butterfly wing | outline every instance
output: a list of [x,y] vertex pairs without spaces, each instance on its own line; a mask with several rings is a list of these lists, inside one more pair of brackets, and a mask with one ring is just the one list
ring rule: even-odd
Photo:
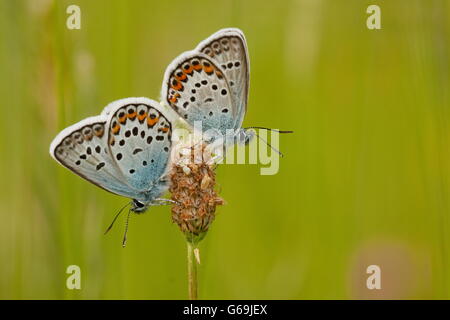
[[65,129],[58,134],[51,144],[50,149],[50,154],[55,160],[81,177],[110,192],[132,198],[136,195],[137,191],[130,187],[124,180],[121,172],[112,160],[107,142],[107,120],[105,116],[97,116],[85,119]]
[[109,128],[107,133],[108,137],[108,144],[111,152],[112,160],[121,171],[125,182],[134,189],[144,191],[148,191],[154,188],[166,171],[170,155],[172,143],[171,139],[172,129],[171,122],[161,113],[159,103],[146,98],[128,98],[120,101],[114,105],[108,107],[108,120]]
[[180,116],[193,126],[196,121],[202,121],[202,130],[206,131],[211,129],[218,130],[223,134],[229,129],[233,129],[238,110],[234,106],[232,96],[226,77],[220,67],[204,54],[195,51],[191,51],[182,54],[171,63],[167,69],[165,74],[162,91],[162,97]]
[[196,50],[205,54],[214,62],[220,66],[227,79],[233,95],[233,99],[237,110],[237,115],[235,123],[235,130],[240,128],[246,111],[247,105],[249,86],[249,60],[247,46],[244,34],[241,30],[234,28],[229,28],[220,30],[203,41],[197,46]]

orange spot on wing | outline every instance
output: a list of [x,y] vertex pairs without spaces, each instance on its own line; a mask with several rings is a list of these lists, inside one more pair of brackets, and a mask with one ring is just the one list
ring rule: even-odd
[[148,126],[149,126],[153,127],[159,120],[159,118],[157,117],[153,119],[152,119],[149,117],[148,116],[147,121]]
[[214,71],[214,67],[212,66],[204,66],[204,71],[209,74],[213,72]]
[[191,64],[188,69],[184,69],[183,67],[183,72],[186,74],[191,75],[193,71],[193,67]]
[[147,116],[147,113],[145,113],[141,115],[138,115],[138,119],[139,121],[143,121]]
[[186,79],[187,77],[188,76],[184,73],[180,76],[176,76],[176,79],[180,81],[182,81]]
[[101,130],[95,131],[94,130],[94,134],[98,137],[102,137],[104,132],[104,131],[102,128]]
[[120,130],[120,125],[118,124],[116,124],[112,129],[113,134],[117,134]]
[[127,115],[128,118],[130,119],[134,119],[136,117],[137,113],[135,112],[132,113]]
[[182,86],[181,82],[177,82],[177,83],[176,85],[172,85],[171,88],[177,91],[179,91],[183,89],[183,84]]
[[121,124],[124,124],[126,121],[127,116],[125,115],[122,117],[121,117],[118,119]]
[[179,93],[175,93],[170,99],[169,97],[169,101],[175,104],[176,102],[177,104],[178,99],[181,95]]
[[194,70],[198,71],[202,69],[202,68],[201,64],[196,64],[198,65],[193,65]]

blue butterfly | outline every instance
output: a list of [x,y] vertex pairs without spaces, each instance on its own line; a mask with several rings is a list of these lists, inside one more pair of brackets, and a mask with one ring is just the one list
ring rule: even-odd
[[143,213],[149,206],[157,205],[171,200],[158,198],[167,190],[168,186],[166,176],[172,144],[171,136],[172,132],[172,124],[163,113],[158,102],[145,98],[127,98],[110,103],[99,116],[87,118],[61,131],[52,142],[50,148],[50,154],[55,160],[81,177],[110,192],[133,199],[131,210],[136,213]]
[[249,87],[249,60],[246,40],[241,30],[234,28],[229,28],[220,30],[200,43],[194,50],[183,53],[170,64],[166,70],[162,90],[162,97],[182,118],[192,126],[197,122],[202,122],[202,131],[211,133],[206,139],[215,140],[214,132],[221,135],[226,141],[247,143],[254,137],[254,132],[246,128],[241,128],[242,122],[246,112]]

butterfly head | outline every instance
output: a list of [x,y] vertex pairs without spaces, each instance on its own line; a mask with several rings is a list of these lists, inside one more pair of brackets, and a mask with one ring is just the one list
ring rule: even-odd
[[244,144],[247,145],[252,141],[255,136],[255,131],[251,130],[247,130],[243,132],[245,132]]
[[255,131],[253,129],[249,128],[250,129],[245,128],[244,129],[240,129],[236,135],[236,139],[239,144],[243,145],[247,145],[251,142],[255,135]]
[[133,198],[132,203],[131,211],[138,214],[143,213],[148,209],[149,205],[140,201],[134,199]]

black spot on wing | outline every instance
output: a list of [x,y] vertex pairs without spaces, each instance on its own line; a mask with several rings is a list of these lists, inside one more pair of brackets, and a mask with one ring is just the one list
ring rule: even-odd
[[100,170],[100,169],[106,165],[104,164],[106,163],[102,162],[100,163],[96,166],[96,170]]

